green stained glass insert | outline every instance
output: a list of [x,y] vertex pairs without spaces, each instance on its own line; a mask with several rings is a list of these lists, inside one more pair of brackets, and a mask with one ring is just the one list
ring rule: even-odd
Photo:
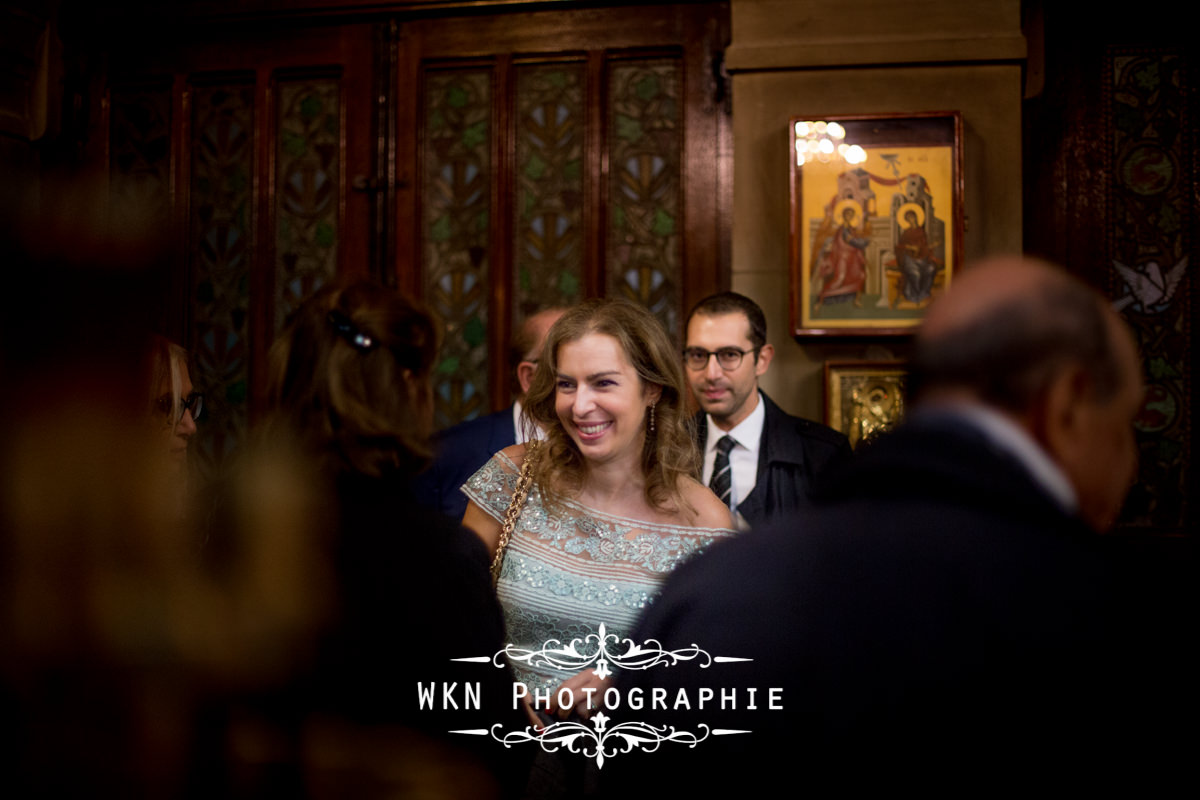
[[280,80],[277,89],[278,103],[275,184],[275,230],[274,325],[276,331],[295,308],[308,296],[336,274],[339,227],[340,169],[340,85],[335,78]]
[[564,272],[559,275],[558,285],[565,301],[573,301],[579,297],[580,283],[578,276],[572,272]]
[[532,180],[539,180],[545,174],[547,167],[546,163],[535,153],[531,155],[524,168],[525,176]]
[[492,133],[492,75],[488,69],[427,70],[421,91],[424,123],[420,196],[421,220],[421,267],[424,298],[447,326],[442,358],[435,376],[435,424],[439,429],[487,412],[489,347],[486,335],[488,311],[490,187],[493,180],[490,147]]
[[301,117],[307,121],[313,120],[322,112],[323,106],[322,99],[315,94],[308,94],[300,102],[299,108]]
[[1147,370],[1150,376],[1156,379],[1171,378],[1175,378],[1180,376],[1180,371],[1176,369],[1162,357],[1155,357],[1148,360],[1147,365]]
[[533,64],[516,68],[516,207],[522,210],[513,227],[513,262],[521,265],[512,293],[513,326],[542,308],[569,304],[577,300],[584,270],[583,209],[584,188],[582,171],[585,137],[585,68],[583,63],[545,65]]
[[245,85],[194,87],[192,95],[190,212],[189,231],[192,283],[193,334],[190,344],[194,369],[193,384],[206,395],[206,407],[203,422],[194,438],[193,458],[202,474],[212,475],[245,438],[248,426],[249,336],[249,293],[253,237],[248,225],[252,200],[248,176],[254,174],[254,77],[248,74]]
[[471,100],[471,92],[461,84],[451,84],[448,88],[446,94],[446,104],[453,109],[460,110],[464,108]]
[[281,137],[281,148],[284,154],[293,158],[303,156],[307,146],[303,137],[294,134],[284,133]]
[[324,247],[332,247],[336,242],[336,231],[334,227],[326,222],[321,222],[315,227],[314,239],[316,243]]
[[660,209],[655,214],[655,219],[652,228],[652,233],[657,236],[664,237],[670,237],[675,231],[674,220],[672,216],[664,211]]
[[635,92],[638,99],[642,101],[648,101],[654,99],[659,93],[660,82],[657,75],[653,73],[647,73],[635,84]]
[[452,234],[452,222],[450,216],[443,216],[434,222],[429,231],[429,236],[433,241],[442,242],[448,241]]
[[678,223],[682,209],[682,186],[680,176],[681,129],[680,100],[682,67],[678,59],[665,58],[615,62],[608,67],[609,170],[607,247],[605,264],[607,295],[639,302],[651,310],[673,334],[678,332],[682,292],[682,246]]
[[625,212],[623,207],[617,204],[610,212],[610,216],[612,223],[612,228],[616,230],[621,230],[625,228]]
[[616,116],[616,136],[620,139],[627,141],[636,141],[642,139],[642,127],[639,121],[623,115]]
[[488,121],[482,121],[465,129],[463,133],[463,145],[467,148],[475,148],[482,144],[486,141],[488,126]]
[[463,329],[463,336],[467,343],[472,347],[476,347],[482,344],[486,341],[486,325],[477,317],[472,317],[466,324]]
[[[1138,474],[1118,526],[1168,531],[1186,529],[1194,499],[1187,489],[1191,478],[1193,372],[1191,368],[1195,293],[1186,289],[1188,272],[1195,272],[1188,254],[1195,250],[1195,148],[1187,133],[1188,98],[1195,95],[1186,54],[1174,47],[1138,48],[1108,52],[1107,125],[1097,131],[1106,135],[1112,167],[1110,189],[1107,199],[1109,262],[1123,267],[1110,267],[1109,286],[1114,304],[1135,334],[1146,371],[1145,401],[1134,423],[1139,453]],[[1177,291],[1148,296],[1138,288],[1150,283],[1172,285],[1171,274],[1182,275]]]

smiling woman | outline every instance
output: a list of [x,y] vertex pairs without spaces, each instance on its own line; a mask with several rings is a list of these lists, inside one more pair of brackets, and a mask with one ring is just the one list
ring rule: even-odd
[[545,433],[549,454],[533,467],[534,481],[553,497],[573,496],[596,504],[598,508],[661,521],[689,523],[699,509],[693,508],[687,489],[697,470],[697,458],[690,432],[683,371],[676,350],[662,325],[646,309],[628,302],[598,300],[582,304],[565,314],[548,334],[543,357],[526,398],[526,413]]
[[[570,309],[552,326],[523,408],[545,439],[533,451],[520,444],[498,453],[462,487],[470,500],[462,523],[475,530],[500,563],[497,590],[504,612],[506,640],[517,648],[535,651],[556,639],[588,656],[596,652],[601,624],[623,651],[639,615],[653,602],[668,572],[733,531],[729,508],[696,479],[696,452],[689,432],[682,365],[666,331],[648,310],[628,302],[595,300]],[[518,681],[530,688],[524,696],[531,723],[543,724],[575,714],[587,718],[610,681],[590,668],[577,673],[532,661],[511,664]],[[556,757],[537,756],[528,796],[560,796],[560,782],[581,780],[563,777],[566,763]],[[528,474],[528,495],[522,502],[519,487],[522,472]],[[533,698],[540,698],[549,718],[535,715]]]
[[[463,522],[477,532],[501,562],[497,590],[505,612],[507,641],[516,647],[536,651],[552,640],[576,644],[582,654],[596,653],[596,635],[602,623],[623,649],[638,617],[657,595],[666,574],[716,540],[734,534],[728,508],[695,479],[697,458],[689,431],[682,368],[675,348],[659,322],[645,308],[621,301],[592,301],[567,311],[551,329],[525,404],[525,412],[542,431],[544,441],[532,452],[522,444],[497,453],[463,488],[470,499]],[[588,699],[602,693],[608,682],[589,668],[580,673],[532,663],[513,664],[517,679],[531,689],[525,699],[575,697],[573,705],[544,709],[558,718],[589,714]],[[501,533],[527,457],[530,487],[503,547]]]
[[625,357],[616,339],[605,334],[591,333],[576,341],[563,343],[559,351],[555,397],[555,409],[560,422],[591,468],[613,467],[626,473],[636,472],[639,454],[645,447],[647,410],[655,407],[662,393],[661,386],[643,382]]

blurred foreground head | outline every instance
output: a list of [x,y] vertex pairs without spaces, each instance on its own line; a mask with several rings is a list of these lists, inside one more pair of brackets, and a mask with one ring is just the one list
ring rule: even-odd
[[[209,697],[280,683],[293,673],[329,603],[325,567],[306,498],[285,470],[258,468],[240,488],[248,497],[222,545],[197,552],[179,502],[180,459],[199,407],[190,393],[184,352],[147,332],[156,328],[178,335],[184,327],[168,301],[172,265],[153,214],[112,208],[105,181],[42,182],[42,191],[0,201],[0,261],[17,280],[0,299],[0,568],[0,699],[10,737],[0,755],[9,795],[140,797],[229,796],[227,791],[184,793],[184,784],[198,773],[222,782],[219,768],[192,771],[191,760],[210,752],[195,745]],[[227,756],[219,749],[213,757],[222,769]]]
[[1136,453],[1132,423],[1141,406],[1143,394],[1140,364],[1132,335],[1100,294],[1050,263],[1015,256],[990,258],[965,270],[949,291],[932,305],[918,335],[914,366],[915,402],[920,406],[961,403],[984,405],[1003,414],[1023,428],[1064,473],[1076,492],[1080,516],[1095,530],[1104,530],[1113,523],[1136,472]]
[[428,440],[432,425],[432,394],[429,378],[438,346],[437,330],[429,314],[397,293],[373,282],[362,281],[344,285],[327,285],[307,300],[291,317],[271,349],[268,392],[273,414],[272,430],[294,436],[306,450],[326,460],[335,469],[353,471],[376,477],[396,471],[410,476],[424,467],[430,456]]

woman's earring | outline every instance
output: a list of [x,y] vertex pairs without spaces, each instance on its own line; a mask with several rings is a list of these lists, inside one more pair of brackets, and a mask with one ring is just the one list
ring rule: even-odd
[[649,408],[649,413],[648,430],[650,433],[654,433],[656,428],[655,421],[655,405],[652,404]]

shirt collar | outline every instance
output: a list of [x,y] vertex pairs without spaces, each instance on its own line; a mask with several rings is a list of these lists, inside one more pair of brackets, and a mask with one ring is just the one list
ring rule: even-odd
[[528,418],[522,418],[523,405],[519,399],[513,403],[513,421],[516,434],[516,444],[524,443],[533,439],[545,440],[545,432]]
[[724,431],[716,426],[711,415],[706,415],[707,428],[706,451],[715,450],[717,442],[725,435],[731,436],[738,445],[756,455],[759,449],[765,420],[765,402],[763,396],[759,391],[756,406],[749,416],[729,431]]

